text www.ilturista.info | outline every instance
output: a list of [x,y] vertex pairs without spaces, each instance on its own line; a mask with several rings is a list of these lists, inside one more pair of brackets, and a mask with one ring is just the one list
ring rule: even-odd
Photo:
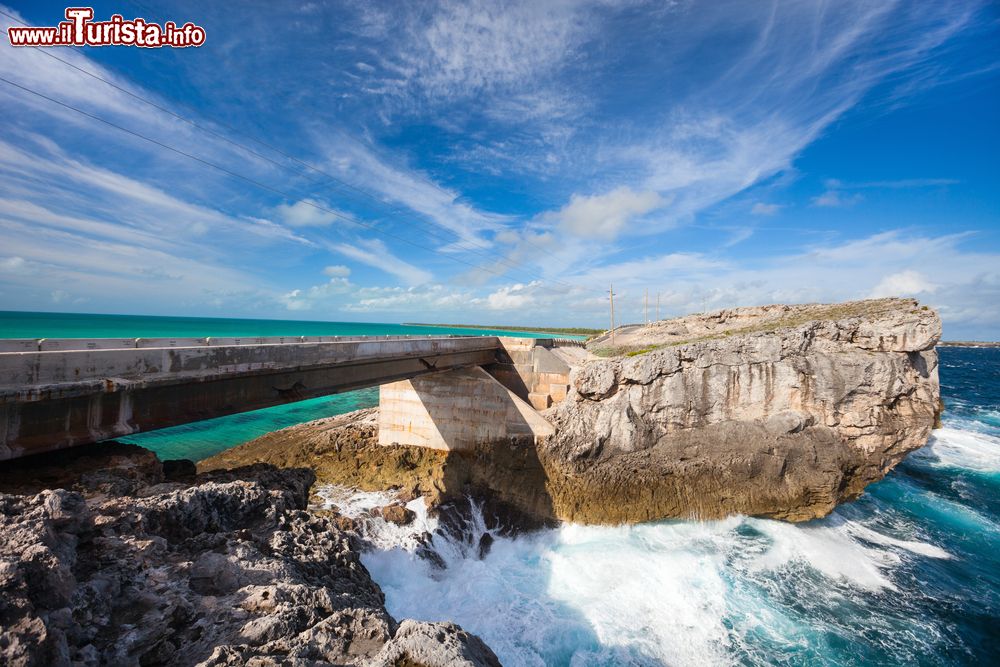
[[70,7],[65,10],[66,21],[61,21],[56,27],[7,27],[10,45],[31,47],[50,46],[109,46],[113,45],[136,46],[145,48],[202,46],[206,38],[205,29],[190,22],[180,26],[171,20],[162,25],[148,22],[141,18],[126,20],[119,14],[112,15],[109,21],[92,21],[94,12],[92,7]]

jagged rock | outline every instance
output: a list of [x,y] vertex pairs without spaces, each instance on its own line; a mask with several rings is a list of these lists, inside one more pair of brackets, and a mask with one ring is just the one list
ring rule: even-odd
[[593,364],[577,368],[571,375],[571,381],[580,395],[596,400],[602,399],[611,394],[616,385],[616,366],[609,364]]
[[378,654],[365,664],[369,667],[396,667],[400,665],[418,665],[422,667],[460,667],[499,666],[500,662],[492,651],[480,639],[467,633],[454,623],[430,623],[407,620],[402,622],[393,639],[386,643]]
[[481,560],[487,556],[495,540],[491,534],[487,532],[481,535],[478,545],[478,558]]
[[[201,475],[187,483],[163,483],[159,463],[137,448],[131,451],[116,450],[114,466],[91,472],[81,461],[109,464],[109,457],[93,451],[76,456],[76,480],[27,460],[9,463],[2,481],[12,483],[20,469],[20,487],[27,488],[58,475],[77,491],[54,489],[26,495],[0,494],[0,664],[16,666],[43,665],[359,665],[383,655],[425,656],[429,664],[493,665],[497,660],[479,640],[454,626],[442,626],[442,644],[435,633],[408,630],[402,634],[384,607],[384,596],[359,560],[352,538],[338,527],[337,516],[320,516],[304,511],[315,476],[310,470],[259,465]],[[88,480],[99,471],[103,482],[95,490]],[[132,495],[108,495],[114,488],[128,489]]]
[[163,460],[162,465],[164,478],[169,481],[185,481],[194,477],[197,473],[197,469],[196,465],[193,461],[186,459],[176,459],[172,460]]
[[381,508],[380,515],[386,521],[401,526],[409,525],[416,517],[416,513],[402,505],[390,505]]

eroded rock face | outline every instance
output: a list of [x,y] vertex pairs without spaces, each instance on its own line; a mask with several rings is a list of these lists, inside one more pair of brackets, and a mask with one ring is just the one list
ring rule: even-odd
[[[267,464],[201,475],[186,482],[162,482],[163,475],[143,452],[133,461],[123,452],[117,467],[103,468],[96,490],[87,474],[70,485],[75,490],[49,489],[25,495],[0,493],[0,662],[5,665],[360,665],[364,664],[495,665],[500,663],[483,643],[452,624],[399,624],[385,611],[383,594],[360,562],[354,538],[337,527],[337,517],[305,512],[314,472],[299,468],[279,470]],[[129,487],[128,494],[107,493]]]
[[[825,515],[840,501],[857,496],[867,484],[880,478],[909,452],[926,444],[940,406],[935,345],[941,334],[937,314],[906,298],[821,306],[780,306],[735,310],[659,324],[630,333],[628,345],[649,351],[635,355],[593,360],[575,369],[570,397],[550,413],[558,432],[541,451],[558,513],[571,520],[610,522],[677,516],[717,517],[738,512],[799,520]],[[703,337],[676,345],[662,342],[673,336],[691,336],[694,331]],[[589,500],[590,495],[622,501],[602,504]]]

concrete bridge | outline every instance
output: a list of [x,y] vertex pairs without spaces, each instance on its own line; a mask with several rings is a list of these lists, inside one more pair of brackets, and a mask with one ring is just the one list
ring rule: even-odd
[[562,399],[568,390],[569,365],[563,347],[579,353],[578,342],[484,336],[371,337],[163,338],[103,339],[0,339],[0,460],[23,456],[364,387],[381,386],[382,421],[379,440],[449,449],[467,446],[478,438],[530,433],[544,434],[547,423],[534,412]]

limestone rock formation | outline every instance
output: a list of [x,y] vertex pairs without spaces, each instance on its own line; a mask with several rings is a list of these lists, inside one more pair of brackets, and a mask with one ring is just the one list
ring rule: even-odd
[[[451,624],[404,622],[401,626],[385,611],[383,594],[359,560],[355,538],[338,529],[334,516],[321,516],[305,511],[314,474],[310,470],[262,465],[207,474],[180,482],[165,481],[161,466],[149,453],[134,447],[94,445],[60,454],[74,459],[64,466],[19,462],[0,475],[0,490],[23,493],[0,493],[0,665],[429,665],[498,665],[496,658],[481,641]],[[61,478],[67,488],[43,488],[52,477]],[[190,466],[170,466],[190,478]],[[65,470],[81,473],[73,479]]]
[[[941,331],[937,314],[909,299],[885,299],[832,305],[778,306],[736,309],[660,323],[637,329],[618,339],[623,354],[593,360],[575,369],[570,397],[550,412],[558,434],[544,445],[541,455],[558,515],[571,520],[614,522],[677,516],[717,517],[738,513],[802,520],[825,515],[838,503],[857,496],[868,483],[879,479],[909,452],[926,444],[939,409],[936,344]],[[608,343],[606,337],[590,343],[597,350]]]
[[416,515],[413,511],[400,504],[394,504],[383,507],[380,512],[382,518],[387,522],[402,526],[412,523]]

